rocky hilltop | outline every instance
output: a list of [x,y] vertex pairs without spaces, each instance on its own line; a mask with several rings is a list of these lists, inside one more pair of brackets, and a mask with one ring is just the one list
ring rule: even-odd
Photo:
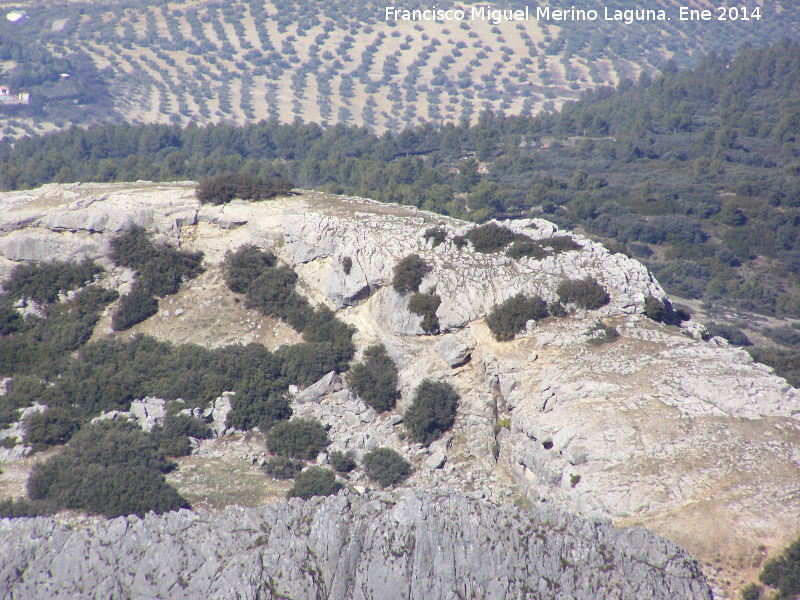
[[[174,298],[160,301],[160,312],[141,329],[164,339],[213,344],[258,341],[270,347],[294,341],[284,326],[235,311],[230,292],[219,281],[219,264],[227,251],[248,243],[273,250],[300,275],[298,290],[316,304],[326,304],[358,329],[354,339],[359,349],[381,341],[398,366],[402,396],[396,413],[377,415],[346,388],[346,381],[333,373],[306,390],[292,390],[295,416],[314,415],[331,428],[332,449],[353,450],[357,457],[378,445],[392,446],[416,465],[408,485],[425,489],[455,489],[500,504],[551,507],[624,525],[642,525],[681,545],[702,561],[720,596],[752,576],[767,553],[777,551],[800,533],[800,394],[749,355],[715,338],[703,342],[691,321],[683,328],[655,323],[642,315],[645,296],[666,296],[643,265],[578,235],[569,234],[580,248],[540,259],[513,260],[501,253],[482,254],[453,243],[473,225],[415,209],[311,192],[260,203],[236,202],[220,207],[198,205],[192,184],[68,184],[0,195],[0,278],[21,261],[95,259],[107,269],[102,284],[127,292],[133,275],[107,259],[110,238],[137,223],[182,249],[204,251],[207,273]],[[554,301],[560,281],[593,276],[609,291],[610,303],[600,309],[533,323],[512,341],[496,342],[484,321],[491,307],[521,292]],[[461,396],[455,428],[427,449],[399,435],[402,412],[412,400],[412,390],[425,377],[450,382]],[[436,313],[443,333],[425,336],[420,319],[390,286],[395,263],[414,252],[432,266],[420,289],[434,288],[442,301]],[[535,219],[502,223],[538,241],[564,234],[548,221]],[[599,321],[620,333],[618,341],[602,345],[590,344],[592,326]],[[213,518],[182,515],[146,519],[143,523],[196,522],[214,530]],[[238,316],[212,335],[200,334],[210,321],[219,324],[227,311]],[[431,226],[445,230],[448,240],[436,246],[424,234]],[[113,336],[106,316],[95,329],[95,337]],[[218,452],[204,442],[197,453]],[[226,519],[245,519],[245,513],[229,513]],[[508,582],[524,580],[509,570]]]
[[584,520],[560,511],[541,510],[524,513],[465,498],[462,494],[411,493],[403,495],[348,496],[343,492],[338,496],[277,504],[254,509],[229,509],[217,516],[183,510],[159,516],[118,518],[110,521],[86,520],[70,527],[48,518],[0,521],[0,544],[5,559],[0,564],[0,587],[16,598],[191,598],[396,599],[519,598],[530,594],[549,599],[629,598],[706,600],[712,597],[696,563],[680,548],[644,530],[617,530],[609,522]]

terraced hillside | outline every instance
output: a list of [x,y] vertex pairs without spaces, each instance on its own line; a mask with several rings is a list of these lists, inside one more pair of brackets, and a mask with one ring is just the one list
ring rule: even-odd
[[118,120],[136,123],[249,122],[264,119],[366,125],[377,131],[396,130],[428,121],[439,122],[469,118],[485,108],[520,115],[555,109],[585,89],[654,72],[666,58],[686,66],[699,53],[737,48],[743,41],[759,44],[785,36],[796,38],[799,8],[792,2],[778,2],[761,9],[761,20],[680,23],[675,1],[660,2],[670,21],[632,23],[603,22],[603,8],[596,2],[584,3],[599,10],[599,21],[583,22],[471,20],[469,6],[462,22],[386,22],[384,5],[371,3],[265,1],[187,2],[31,2],[2,3],[4,12],[25,11],[24,19],[0,21],[0,76],[0,84],[31,95],[30,105],[5,106],[6,125],[1,134],[14,137],[79,123]]

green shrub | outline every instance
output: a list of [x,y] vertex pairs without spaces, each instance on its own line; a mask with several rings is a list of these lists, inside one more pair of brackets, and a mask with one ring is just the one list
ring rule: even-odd
[[277,424],[270,429],[267,436],[267,446],[270,452],[275,455],[308,460],[313,460],[330,443],[326,431],[318,421],[305,419],[296,419],[292,421],[283,421]]
[[754,583],[750,583],[742,589],[740,593],[742,600],[758,600],[761,596],[762,587],[758,586]]
[[288,401],[282,393],[260,389],[247,389],[235,395],[232,399],[232,409],[228,414],[226,421],[226,427],[245,431],[257,427],[263,432],[267,432],[278,422],[289,419],[292,415],[292,410]]
[[346,454],[339,451],[329,452],[328,459],[331,466],[337,473],[348,473],[355,469],[357,465],[350,452]]
[[558,301],[554,301],[547,304],[547,309],[549,314],[554,317],[560,318],[566,316],[567,312],[565,307]]
[[791,348],[800,348],[800,332],[786,326],[778,328],[762,328],[761,333],[773,341],[783,346]]
[[175,467],[174,463],[169,462],[158,448],[153,437],[145,433],[138,427],[124,420],[99,422],[78,432],[70,441],[64,452],[35,465],[28,482],[28,495],[33,500],[50,500],[60,508],[84,510],[92,514],[102,514],[109,518],[131,514],[142,516],[151,510],[159,513],[190,506],[167,482],[163,475]]
[[549,316],[547,304],[538,295],[529,298],[520,293],[513,297],[494,307],[487,317],[487,324],[497,341],[505,341],[513,339],[517,333],[521,331],[529,320],[539,320]]
[[435,293],[429,292],[425,294],[416,293],[412,295],[409,301],[408,307],[410,311],[423,317],[420,325],[425,332],[431,334],[439,333],[439,321],[436,312],[441,303],[441,298]]
[[167,414],[165,418],[163,427],[159,429],[161,435],[165,438],[188,437],[199,439],[209,439],[212,435],[211,429],[203,420],[184,414]]
[[424,238],[426,241],[433,240],[433,247],[436,247],[441,244],[445,242],[447,238],[447,232],[443,228],[439,227],[433,227],[426,230],[424,234]]
[[176,437],[170,437],[162,439],[159,444],[159,448],[166,456],[175,457],[190,456],[192,448],[190,439],[186,436],[178,436]]
[[258,277],[251,282],[247,292],[247,308],[256,308],[265,315],[281,318],[290,324],[298,331],[302,331],[307,314],[311,312],[311,308],[307,301],[296,293],[295,286],[297,279],[297,275],[291,267],[284,265],[264,270]]
[[181,399],[177,399],[175,400],[171,400],[166,403],[165,408],[167,414],[172,415],[177,415],[183,410],[187,408],[186,402]]
[[341,263],[343,271],[344,271],[345,275],[349,275],[351,271],[353,262],[351,257],[347,256],[341,259]]
[[111,257],[117,265],[129,267],[136,272],[136,283],[142,290],[160,298],[177,293],[180,286],[185,280],[193,279],[204,271],[201,265],[203,255],[199,252],[193,253],[181,252],[167,244],[153,244],[144,228],[136,226],[129,229],[111,241]]
[[235,293],[246,293],[253,282],[264,272],[275,265],[276,260],[274,255],[270,252],[260,250],[256,246],[249,244],[241,246],[236,252],[227,251],[222,265],[225,283]]
[[645,316],[657,322],[661,322],[670,325],[680,325],[681,321],[689,320],[690,316],[685,312],[681,310],[675,310],[669,300],[665,299],[662,301],[652,296],[647,296],[645,299],[644,312]]
[[553,253],[557,255],[564,252],[581,249],[583,246],[574,241],[570,236],[563,235],[559,236],[555,236],[541,241],[542,245],[552,249]]
[[786,548],[781,555],[767,562],[759,575],[759,580],[769,586],[778,590],[777,598],[781,600],[791,600],[800,595],[800,537]]
[[616,341],[620,336],[616,328],[606,325],[599,321],[598,321],[588,330],[589,337],[588,342],[590,345],[597,346],[604,345]]
[[345,353],[332,343],[307,343],[291,345],[284,345],[275,352],[275,357],[280,360],[281,368],[281,376],[289,383],[295,383],[302,386],[309,386],[331,371],[343,372],[347,370],[349,361],[352,357],[352,352]]
[[415,392],[413,403],[406,411],[404,418],[405,425],[411,432],[413,441],[427,445],[439,438],[443,433],[451,428],[455,420],[459,397],[451,385],[445,382],[441,382],[425,379],[420,383]]
[[302,461],[294,460],[287,457],[271,457],[266,463],[263,468],[266,473],[273,478],[282,480],[293,479],[302,471],[304,464]]
[[225,204],[236,198],[247,200],[262,200],[289,194],[293,187],[293,182],[279,177],[265,178],[256,177],[244,174],[236,174],[230,173],[216,176],[201,180],[196,189],[196,196],[201,203],[210,203],[216,205]]
[[544,248],[540,242],[527,238],[529,239],[518,239],[513,242],[506,252],[507,255],[514,260],[524,257],[529,257],[540,261],[553,253]]
[[336,494],[343,487],[340,483],[336,481],[334,470],[317,466],[313,466],[300,473],[296,476],[294,485],[287,493],[287,498],[298,497],[307,500],[314,496],[324,496]]
[[406,294],[412,292],[418,292],[423,279],[431,269],[417,254],[412,254],[400,260],[395,267],[392,285],[397,293]]
[[22,330],[25,324],[24,318],[13,306],[12,302],[8,296],[0,296],[0,336],[8,335],[15,332]]
[[766,365],[772,367],[777,375],[786,379],[789,384],[796,388],[800,388],[800,351],[771,348],[765,348],[751,347],[746,349],[755,361]]
[[37,500],[31,501],[25,498],[20,498],[16,500],[12,498],[4,501],[0,501],[0,519],[5,518],[35,517],[52,515],[58,511],[58,507],[54,502],[47,500]]
[[364,471],[369,478],[376,482],[382,487],[399,484],[410,476],[412,472],[411,464],[395,451],[389,448],[378,448],[365,454],[363,460],[363,465]]
[[158,302],[151,292],[137,282],[136,281],[130,293],[121,297],[116,310],[112,318],[112,326],[115,331],[124,331],[158,313]]
[[302,332],[304,341],[311,343],[329,343],[333,345],[337,352],[348,360],[355,354],[355,347],[352,341],[352,336],[356,332],[356,328],[343,322],[327,307],[323,305],[312,311],[308,317]]
[[581,308],[589,310],[595,310],[609,303],[610,297],[604,288],[591,276],[587,276],[584,280],[568,280],[561,283],[557,289],[557,293],[560,299],[564,304],[573,303]]
[[59,292],[65,292],[80,288],[93,281],[95,275],[102,273],[103,269],[94,263],[86,261],[80,263],[54,262],[37,263],[31,262],[22,263],[15,268],[10,279],[2,285],[10,299],[18,299],[24,297],[32,299],[41,304],[54,303],[59,297]]
[[26,444],[34,445],[34,451],[40,451],[54,445],[65,444],[79,429],[78,421],[70,411],[59,407],[52,407],[45,411],[33,414],[26,419],[25,426],[26,431],[24,440]]
[[369,406],[380,412],[390,410],[394,407],[399,394],[397,387],[398,381],[398,371],[395,364],[388,355],[383,344],[378,344],[365,349],[363,362],[354,365],[348,374],[347,379],[350,388]]
[[728,325],[712,323],[706,323],[706,329],[709,337],[720,337],[728,341],[730,344],[740,346],[752,346],[752,344],[745,333],[740,329],[736,327]]
[[[466,234],[466,238],[472,243],[475,250],[481,253],[491,253],[496,252],[507,246],[517,238],[517,234],[506,227],[499,226],[493,222],[488,224],[473,228]],[[525,236],[525,239],[530,239]]]

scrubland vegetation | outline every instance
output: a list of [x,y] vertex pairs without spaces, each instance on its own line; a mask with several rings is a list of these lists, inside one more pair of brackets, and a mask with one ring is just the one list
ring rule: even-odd
[[[328,443],[324,429],[317,422],[287,421],[293,415],[286,395],[289,384],[309,385],[331,370],[345,371],[354,352],[353,331],[326,308],[315,309],[294,290],[296,275],[289,267],[277,265],[274,255],[246,246],[227,256],[223,267],[226,283],[253,307],[284,320],[302,332],[305,342],[271,352],[259,344],[226,346],[212,351],[192,344],[179,346],[138,335],[126,340],[101,340],[87,344],[103,308],[119,296],[92,283],[100,269],[91,263],[26,265],[15,270],[0,303],[3,329],[0,335],[0,376],[12,377],[6,394],[0,397],[0,428],[17,419],[17,410],[38,402],[50,408],[27,418],[25,440],[37,451],[67,443],[66,450],[44,463],[31,479],[28,499],[3,507],[9,514],[68,508],[109,515],[171,510],[187,504],[162,477],[173,466],[163,456],[183,456],[191,453],[191,438],[207,438],[211,432],[204,422],[181,413],[180,409],[204,407],[226,390],[236,391],[226,426],[246,430],[257,427],[268,435],[269,449],[278,456],[307,460],[314,458]],[[142,229],[131,229],[112,242],[112,259],[137,271],[134,289],[147,298],[176,293],[182,282],[201,272],[202,255],[179,252],[169,246],[153,244]],[[149,434],[123,422],[89,424],[104,411],[128,411],[132,400],[152,395],[168,400],[166,420]],[[13,305],[19,293],[40,299],[42,316],[23,319]],[[143,464],[136,463],[125,443],[142,453]],[[92,454],[88,449],[93,445],[106,450]],[[371,360],[389,359],[377,351]],[[280,465],[291,473],[294,464]],[[85,481],[79,490],[73,482]],[[388,385],[392,380],[379,372]]]

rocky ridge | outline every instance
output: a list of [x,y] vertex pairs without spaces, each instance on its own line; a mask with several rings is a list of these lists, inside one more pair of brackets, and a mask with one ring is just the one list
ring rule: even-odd
[[457,493],[388,493],[356,497],[342,492],[339,496],[276,504],[254,509],[227,509],[221,516],[187,511],[110,520],[84,519],[69,526],[49,518],[0,520],[0,543],[4,559],[0,564],[0,585],[11,597],[33,599],[134,597],[139,598],[279,598],[398,599],[516,598],[531,594],[547,599],[631,598],[711,600],[711,593],[696,563],[682,549],[642,529],[617,530],[607,521],[589,521],[562,512],[545,509],[523,513],[468,499]]
[[[640,315],[645,295],[665,296],[643,265],[579,236],[572,236],[584,248],[536,261],[457,249],[451,240],[433,248],[424,231],[437,225],[453,236],[468,231],[466,223],[408,208],[311,192],[263,203],[234,202],[223,207],[198,206],[191,184],[157,185],[143,183],[116,185],[74,184],[0,195],[0,276],[21,260],[94,258],[109,269],[103,285],[123,289],[131,277],[105,258],[110,237],[132,223],[139,223],[180,248],[203,251],[211,274],[228,250],[249,242],[273,250],[300,274],[299,290],[313,302],[326,304],[359,330],[354,338],[359,348],[381,341],[398,365],[402,395],[396,412],[376,416],[333,373],[307,390],[292,390],[295,415],[312,415],[331,426],[332,449],[351,450],[359,456],[376,445],[392,445],[417,467],[408,484],[419,488],[460,489],[473,497],[555,507],[624,524],[642,524],[689,549],[707,565],[716,584],[729,590],[752,571],[758,545],[777,550],[800,533],[800,395],[739,349],[694,338],[695,328],[677,329],[652,322]],[[532,324],[512,342],[495,342],[482,319],[493,305],[520,292],[553,299],[560,280],[594,275],[608,289],[612,302],[598,311],[577,311],[568,317]],[[454,430],[428,448],[407,443],[401,414],[412,400],[414,388],[424,376],[449,381],[462,396]],[[434,287],[442,299],[437,315],[444,332],[436,336],[423,335],[419,316],[407,310],[407,299],[395,293],[390,284],[395,262],[414,251],[433,267],[420,288]],[[504,223],[538,240],[556,234],[557,227],[539,219]],[[599,319],[621,333],[616,343],[598,346],[588,344],[591,326]],[[155,319],[179,321],[187,316],[162,310]],[[95,335],[112,335],[102,320]],[[202,442],[197,452],[205,453],[213,442]],[[343,258],[353,261],[346,273]]]

